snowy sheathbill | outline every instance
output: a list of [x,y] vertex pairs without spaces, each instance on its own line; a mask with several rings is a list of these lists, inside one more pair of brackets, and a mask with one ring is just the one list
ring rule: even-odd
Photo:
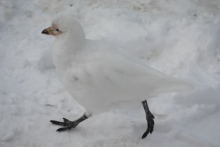
[[64,122],[52,120],[50,121],[54,124],[64,126],[56,131],[64,131],[76,127],[78,124],[94,114],[107,111],[126,108],[138,103],[142,102],[146,115],[148,126],[142,137],[145,138],[148,134],[153,132],[154,126],[154,115],[150,112],[146,99],[154,97],[161,93],[185,91],[192,89],[193,85],[189,83],[166,75],[148,66],[145,62],[141,61],[128,53],[126,50],[121,49],[105,41],[94,41],[86,39],[83,28],[77,20],[69,16],[62,16],[55,19],[50,27],[46,29],[41,33],[55,36],[55,40],[53,46],[53,61],[56,67],[58,78],[69,93],[74,99],[86,109],[86,113],[74,122],[64,118]]

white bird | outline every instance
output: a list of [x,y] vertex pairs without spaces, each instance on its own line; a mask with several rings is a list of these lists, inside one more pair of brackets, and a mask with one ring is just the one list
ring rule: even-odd
[[56,131],[64,131],[76,127],[81,122],[91,116],[91,114],[118,109],[126,108],[135,104],[141,102],[145,110],[148,127],[142,137],[145,138],[148,134],[153,132],[154,124],[154,115],[150,112],[146,99],[154,97],[161,93],[185,91],[194,88],[193,84],[168,76],[148,66],[147,64],[131,55],[123,49],[118,48],[111,44],[103,41],[94,41],[86,39],[84,31],[82,27],[78,21],[71,17],[62,16],[57,18],[52,22],[52,26],[44,30],[41,33],[55,36],[55,41],[53,47],[53,61],[56,67],[58,77],[63,85],[73,98],[86,109],[85,115],[74,121],[70,121],[64,118],[64,122],[60,122],[52,120],[50,121],[54,124],[65,126]]

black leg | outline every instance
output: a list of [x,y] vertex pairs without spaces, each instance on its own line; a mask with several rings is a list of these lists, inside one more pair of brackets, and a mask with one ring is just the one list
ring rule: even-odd
[[142,104],[144,108],[146,114],[146,118],[148,125],[148,127],[144,134],[142,135],[142,139],[144,139],[148,134],[153,132],[154,126],[154,115],[150,112],[147,102],[147,100],[143,100],[145,101],[142,101]]
[[64,122],[61,122],[53,120],[50,121],[51,123],[56,125],[65,126],[62,128],[57,129],[57,131],[60,131],[58,132],[63,131],[69,130],[76,127],[79,123],[87,119],[89,117],[85,114],[78,119],[74,121],[69,121],[68,119],[64,118],[63,117]]

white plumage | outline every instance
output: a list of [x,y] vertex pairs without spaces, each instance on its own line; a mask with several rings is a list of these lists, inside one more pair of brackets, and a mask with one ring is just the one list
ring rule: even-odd
[[52,26],[62,33],[56,36],[53,48],[53,59],[59,79],[67,90],[76,101],[84,107],[88,112],[97,113],[114,109],[120,109],[138,103],[146,99],[151,98],[161,93],[170,92],[175,92],[192,89],[193,85],[187,82],[173,78],[151,68],[146,64],[123,50],[103,41],[94,41],[85,39],[84,31],[79,23],[75,19],[68,17],[59,17],[53,21]]
[[53,48],[53,59],[59,79],[67,90],[76,101],[84,107],[89,112],[96,113],[116,109],[120,109],[140,102],[146,99],[151,98],[161,93],[182,91],[192,89],[193,85],[187,82],[173,78],[151,68],[145,63],[126,52],[126,51],[116,47],[107,42],[101,41],[94,41],[85,39],[85,35],[82,27],[75,19],[68,17],[59,17],[52,22],[52,35],[56,36]]
[[65,126],[56,131],[64,131],[76,127],[81,122],[88,118],[93,113],[98,113],[115,109],[122,109],[136,104],[142,102],[145,112],[148,125],[147,129],[142,136],[143,139],[150,133],[152,133],[154,129],[154,116],[150,111],[146,99],[151,98],[161,93],[170,92],[175,92],[189,90],[193,89],[193,84],[173,78],[151,68],[145,63],[136,58],[125,51],[105,41],[97,41],[87,40],[82,27],[76,20],[70,17],[59,17],[53,21],[52,26],[42,32],[44,34],[52,35],[56,37],[53,48],[53,60],[56,67],[57,74],[61,82],[73,98],[86,109],[86,113],[78,119],[74,121],[70,121],[64,117],[64,122],[62,122],[51,120],[51,123],[58,125]]

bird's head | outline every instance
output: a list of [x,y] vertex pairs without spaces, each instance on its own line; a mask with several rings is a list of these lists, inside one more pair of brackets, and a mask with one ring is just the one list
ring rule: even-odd
[[73,17],[67,16],[61,16],[53,20],[52,25],[50,27],[43,30],[42,33],[43,34],[56,36],[60,36],[64,34],[70,33],[75,36],[80,36],[84,38],[84,33],[83,29],[77,20],[76,21]]

